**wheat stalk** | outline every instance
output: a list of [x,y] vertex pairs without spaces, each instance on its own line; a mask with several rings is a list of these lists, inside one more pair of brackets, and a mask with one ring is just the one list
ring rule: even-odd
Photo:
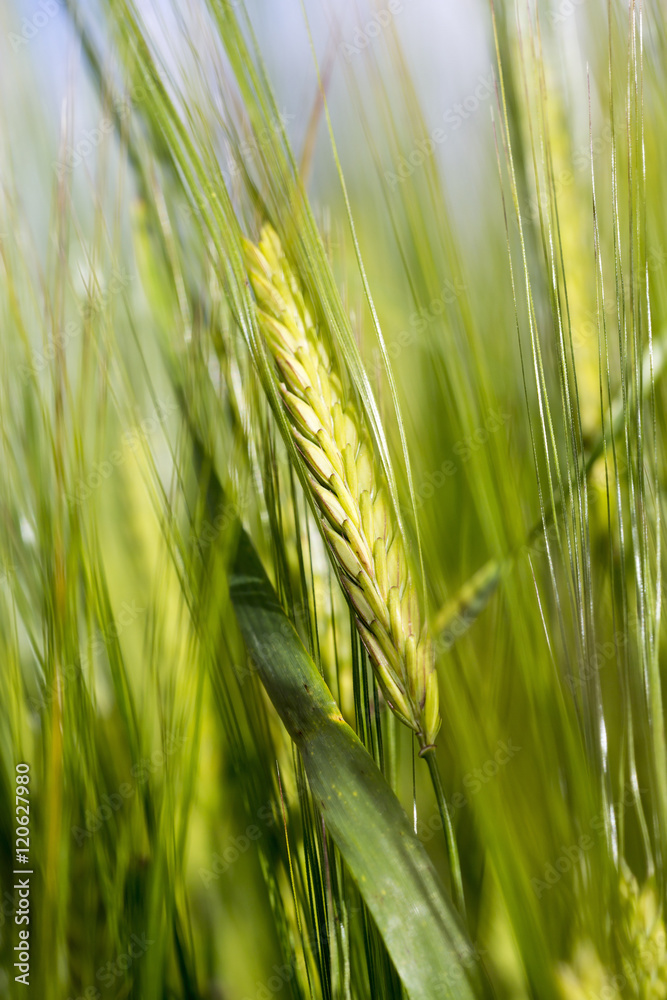
[[422,753],[432,746],[440,725],[438,686],[431,642],[420,613],[417,593],[409,569],[402,536],[387,496],[386,485],[358,408],[345,399],[342,382],[318,332],[316,321],[273,228],[264,226],[258,246],[245,240],[246,265],[256,300],[259,325],[279,375],[281,397],[294,441],[304,461],[308,481],[332,559],[355,616],[357,628],[370,657],[381,691],[394,714],[417,734]]

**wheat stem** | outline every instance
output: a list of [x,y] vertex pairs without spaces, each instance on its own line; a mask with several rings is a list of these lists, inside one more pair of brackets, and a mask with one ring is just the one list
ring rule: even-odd
[[442,784],[441,776],[434,747],[430,746],[421,754],[427,761],[447,845],[453,889],[454,901],[462,918],[466,920],[466,913],[460,859],[453,826]]

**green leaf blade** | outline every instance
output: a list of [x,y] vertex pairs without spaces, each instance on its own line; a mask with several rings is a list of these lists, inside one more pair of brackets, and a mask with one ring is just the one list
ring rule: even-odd
[[352,729],[345,723],[316,666],[304,648],[279,602],[248,536],[242,532],[231,580],[230,594],[245,642],[265,689],[303,757],[311,791],[324,816],[325,822],[375,920],[411,1000],[469,1000],[482,994],[476,987],[476,952],[465,935],[424,848],[412,830],[399,801]]

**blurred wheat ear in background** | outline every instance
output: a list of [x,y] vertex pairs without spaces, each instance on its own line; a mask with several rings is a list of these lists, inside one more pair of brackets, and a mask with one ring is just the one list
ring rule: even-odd
[[667,286],[667,30],[659,0],[359,5],[151,0],[68,1],[0,10],[0,424],[0,997],[235,1000],[486,1000],[659,1000],[667,995],[667,749],[664,726],[665,640],[663,621]]

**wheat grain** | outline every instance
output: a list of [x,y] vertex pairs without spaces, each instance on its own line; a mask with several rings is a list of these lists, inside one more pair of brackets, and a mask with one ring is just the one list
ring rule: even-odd
[[621,862],[620,893],[619,892],[620,915],[612,927],[614,950],[620,972],[607,967],[590,939],[581,939],[576,943],[570,964],[560,964],[557,972],[558,993],[563,1000],[579,1000],[593,996],[613,1000],[662,1000],[667,994],[667,932],[658,895],[651,881],[641,887],[625,862]]
[[321,518],[324,535],[341,583],[352,607],[359,633],[368,652],[385,699],[397,717],[417,734],[423,752],[432,745],[440,725],[438,686],[430,637],[422,618],[403,543],[371,441],[357,407],[346,400],[341,381],[317,328],[317,323],[274,230],[265,225],[258,245],[245,241],[246,264],[256,300],[258,322],[280,378],[280,392],[294,441],[304,461],[308,483]]

